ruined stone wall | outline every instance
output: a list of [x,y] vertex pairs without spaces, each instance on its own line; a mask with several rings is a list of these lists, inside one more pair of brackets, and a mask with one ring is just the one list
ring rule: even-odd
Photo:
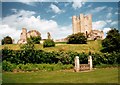
[[20,38],[17,43],[19,44],[23,44],[27,43],[27,29],[26,28],[22,28],[22,32],[20,36]]
[[26,28],[22,28],[22,32],[20,36],[20,39],[26,41],[27,37],[27,29]]
[[22,32],[20,36],[20,38],[17,43],[20,44],[26,44],[27,42],[27,38],[30,38],[30,36],[34,36],[32,37],[36,36],[34,37],[41,36],[41,35],[38,31],[34,30],[30,30],[28,33],[26,28],[22,28]]
[[27,38],[30,38],[31,35],[33,37],[36,36],[34,37],[41,36],[41,35],[38,31],[34,30],[30,30],[27,34]]

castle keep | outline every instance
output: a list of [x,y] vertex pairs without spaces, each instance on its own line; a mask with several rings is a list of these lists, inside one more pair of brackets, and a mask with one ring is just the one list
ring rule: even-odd
[[74,35],[75,34],[79,32],[84,33],[87,34],[85,33],[90,33],[92,29],[92,16],[91,15],[85,16],[82,14],[81,13],[79,17],[75,16],[72,17],[73,31]]
[[91,40],[92,39],[103,39],[104,38],[104,34],[103,31],[96,30],[92,30],[92,15],[90,14],[86,16],[85,16],[82,14],[78,15],[80,16],[72,16],[72,24],[73,30],[73,34],[80,33],[78,32],[83,33],[84,33],[87,38]]

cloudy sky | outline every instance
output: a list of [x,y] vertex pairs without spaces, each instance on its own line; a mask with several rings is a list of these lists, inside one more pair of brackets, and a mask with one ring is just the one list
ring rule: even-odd
[[93,29],[103,30],[106,33],[111,27],[113,28],[117,28],[118,30],[118,3],[116,2],[80,2],[82,1],[76,2],[78,0],[75,0],[71,2],[56,2],[58,1],[52,2],[23,2],[22,0],[18,0],[18,2],[7,2],[7,0],[4,2],[0,3],[0,4],[2,7],[2,16],[0,19],[1,21],[2,19],[2,25],[0,22],[0,40],[7,35],[15,39],[15,43],[20,37],[21,30],[24,26],[25,29],[26,27],[28,31],[33,29],[34,30],[38,30],[41,34],[42,38],[47,38],[47,32],[50,32],[53,39],[57,39],[64,38],[71,34],[72,34],[72,16],[75,15],[79,16],[80,12],[81,13],[85,14],[83,15],[92,14],[92,19]]

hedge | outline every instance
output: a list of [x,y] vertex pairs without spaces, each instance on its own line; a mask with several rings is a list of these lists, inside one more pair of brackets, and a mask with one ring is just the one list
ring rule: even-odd
[[[49,64],[54,64],[52,63],[56,64],[60,62],[60,63],[65,64],[73,64],[74,66],[74,60],[75,56],[79,56],[80,62],[81,63],[88,63],[88,59],[87,61],[89,55],[85,53],[79,53],[70,51],[68,52],[61,51],[60,53],[60,51],[56,52],[52,51],[54,52],[47,52],[40,50],[32,50],[34,51],[28,50],[15,50],[3,49],[2,52],[2,61],[6,60],[7,61],[11,62],[9,63],[21,64],[25,64],[29,63],[36,64],[40,64],[44,63]],[[112,53],[92,53],[91,55],[93,59],[93,65],[96,66],[94,65],[109,64],[120,64],[120,52],[118,53],[114,52]]]
[[17,72],[26,71],[24,72],[29,71],[49,71],[62,70],[69,69],[73,68],[73,65],[71,64],[67,65],[59,64],[61,63],[55,64],[29,64],[31,63],[23,64],[19,64],[17,65],[8,61],[4,60],[3,63],[3,71],[7,71],[11,72],[9,71],[13,72]]

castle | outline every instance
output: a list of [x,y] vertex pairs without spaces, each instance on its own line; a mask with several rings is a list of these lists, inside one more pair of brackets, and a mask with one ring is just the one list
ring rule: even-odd
[[32,37],[35,36],[41,36],[41,35],[38,31],[34,30],[30,30],[28,33],[26,28],[22,28],[22,32],[20,36],[20,38],[17,43],[20,44],[26,44],[27,42],[27,38],[30,38],[31,35]]
[[[103,39],[104,39],[104,35],[103,31],[96,30],[92,30],[92,15],[89,15],[85,16],[82,14],[79,15],[81,16],[72,16],[72,22],[73,34],[80,33],[78,32],[83,33],[84,33],[88,40]],[[28,32],[27,33],[27,29],[26,28],[22,28],[22,32],[20,36],[20,38],[17,43],[19,44],[23,44],[27,43],[27,38],[30,38],[30,36],[41,36],[41,35],[38,31],[34,30],[32,30]],[[57,42],[62,42],[60,41],[64,42],[63,41],[67,42],[67,38],[63,39],[61,39],[54,41]],[[48,33],[48,38],[51,38],[50,33]]]
[[90,15],[85,16],[82,14],[78,15],[80,16],[72,16],[72,22],[73,30],[73,34],[80,33],[78,32],[83,33],[84,33],[86,37],[90,40],[97,39],[103,39],[104,38],[104,34],[103,31],[96,30],[92,30],[92,15],[88,14]]

